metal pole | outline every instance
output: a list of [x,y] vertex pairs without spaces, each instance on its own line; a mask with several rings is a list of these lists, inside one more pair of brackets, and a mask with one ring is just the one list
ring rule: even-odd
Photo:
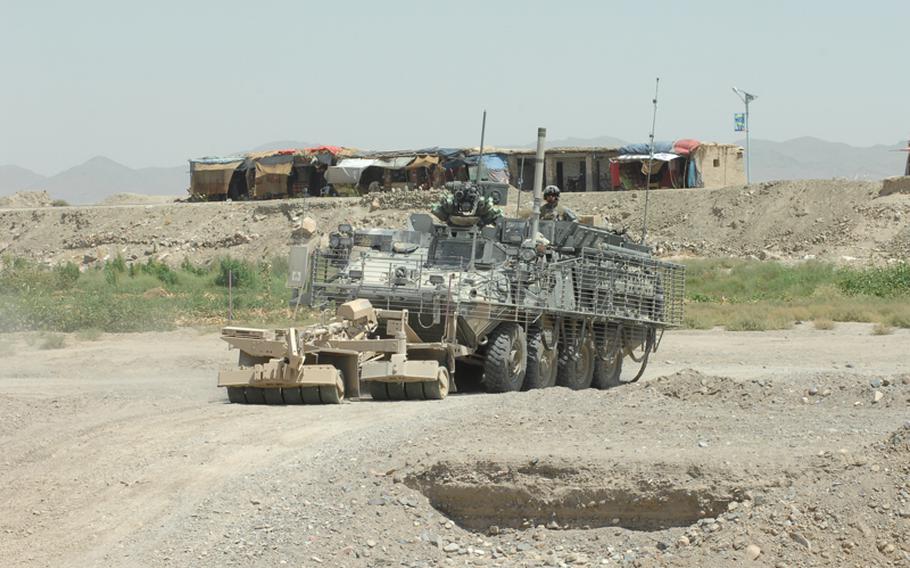
[[649,138],[649,152],[648,171],[646,179],[646,188],[642,229],[641,240],[641,244],[644,244],[646,240],[649,198],[651,174],[653,166],[654,150],[654,142],[656,123],[659,83],[659,77],[656,78],[655,93],[653,100],[652,126]]
[[228,275],[229,300],[228,313],[228,321],[233,321],[233,309],[232,286],[232,270],[229,270]]
[[745,98],[745,120],[746,142],[746,162],[747,184],[751,184],[751,177],[750,173],[751,167],[750,144],[750,133],[749,110],[749,98],[748,94]]
[[535,240],[539,231],[539,224],[541,203],[543,199],[543,183],[546,128],[539,127],[536,153],[533,192],[534,190],[530,234],[527,238]]
[[520,215],[520,207],[522,198],[523,182],[523,172],[525,160],[525,156],[522,156],[520,161],[518,183],[518,190],[519,190],[516,207],[516,216]]
[[475,178],[475,183],[479,183],[481,179],[481,173],[484,149],[485,124],[486,120],[486,110],[483,111],[482,128],[480,146],[480,153],[478,159],[477,172]]

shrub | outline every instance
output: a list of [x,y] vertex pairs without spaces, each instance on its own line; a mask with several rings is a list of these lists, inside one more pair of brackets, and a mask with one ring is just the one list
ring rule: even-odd
[[61,207],[70,206],[70,205],[66,200],[60,199],[56,199],[51,201],[51,206],[54,207]]
[[166,264],[150,258],[145,264],[139,265],[139,271],[143,273],[155,276],[158,280],[167,285],[176,285],[178,281],[178,275]]
[[813,323],[815,329],[820,330],[830,330],[834,329],[836,324],[832,320],[825,318],[816,318]]
[[888,335],[893,333],[893,328],[886,323],[880,322],[874,325],[872,329],[872,335]]
[[250,263],[235,259],[227,258],[222,258],[219,263],[218,275],[216,276],[215,283],[220,286],[226,287],[230,284],[234,288],[253,288],[259,281],[257,271]]
[[55,286],[57,290],[66,290],[72,288],[80,278],[80,271],[78,266],[70,261],[65,264],[54,267]]
[[52,333],[50,334],[45,334],[40,337],[37,345],[38,349],[45,350],[59,349],[65,347],[65,336],[61,334]]

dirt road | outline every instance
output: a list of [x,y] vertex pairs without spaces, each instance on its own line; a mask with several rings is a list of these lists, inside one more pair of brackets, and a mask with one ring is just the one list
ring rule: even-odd
[[353,402],[339,406],[273,407],[231,405],[214,385],[216,368],[236,360],[214,334],[192,331],[105,336],[96,342],[67,337],[65,349],[42,351],[28,345],[24,336],[4,336],[0,370],[0,479],[0,557],[4,566],[437,566],[460,565],[521,566],[636,565],[726,566],[748,557],[757,566],[906,566],[910,561],[910,456],[910,362],[906,355],[910,331],[874,337],[866,324],[843,324],[825,332],[803,325],[789,331],[753,333],[690,331],[669,333],[643,381],[611,391],[570,391],[561,388],[503,395],[457,395],[440,402]]

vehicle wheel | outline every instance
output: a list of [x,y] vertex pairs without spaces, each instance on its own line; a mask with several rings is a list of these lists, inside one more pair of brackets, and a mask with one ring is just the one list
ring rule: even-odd
[[622,370],[623,358],[622,351],[617,351],[605,359],[598,356],[595,359],[592,386],[598,389],[607,389],[622,385],[620,378]]
[[304,403],[300,387],[294,388],[282,388],[282,397],[285,403],[291,405],[298,405]]
[[386,388],[386,384],[381,382],[376,381],[372,381],[368,383],[371,396],[373,400],[381,400],[383,401],[388,400],[388,394]]
[[566,345],[560,349],[557,376],[557,384],[575,390],[590,388],[593,376],[595,353],[595,349],[592,341],[586,340],[579,345],[578,343]]
[[264,389],[255,387],[245,387],[245,395],[247,403],[252,404],[265,404],[265,398]]
[[315,387],[302,387],[301,392],[302,398],[305,404],[321,404],[321,400],[320,396],[319,387],[317,386]]
[[246,404],[246,400],[244,391],[244,387],[227,387],[228,398],[230,403]]
[[512,323],[505,323],[498,326],[490,336],[484,367],[484,385],[487,392],[504,392],[517,391],[521,389],[525,376],[527,360],[527,340],[525,332],[519,325]]
[[555,349],[546,349],[541,329],[533,328],[528,331],[527,336],[528,355],[523,390],[551,387],[555,385],[557,368],[557,353]]
[[386,384],[385,382],[389,400],[405,400],[406,396],[404,385],[404,383],[398,382],[394,383],[390,382]]
[[423,382],[408,382],[404,384],[404,388],[407,401],[408,400],[424,400],[426,397],[423,388]]
[[263,390],[263,397],[266,404],[273,405],[283,405],[284,401],[282,397],[282,392],[280,388],[268,388]]
[[424,393],[427,399],[438,400],[445,399],[449,391],[449,373],[445,367],[440,367],[437,373],[437,380],[434,382],[427,382],[423,383],[424,387]]

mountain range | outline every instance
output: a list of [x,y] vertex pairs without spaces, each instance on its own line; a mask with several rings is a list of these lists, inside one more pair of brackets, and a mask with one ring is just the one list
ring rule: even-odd
[[[903,174],[908,154],[899,150],[907,146],[903,143],[859,147],[808,137],[802,137],[782,142],[755,139],[750,142],[752,180],[849,178],[847,179],[876,179]],[[0,196],[9,195],[18,191],[45,190],[55,199],[61,199],[73,204],[97,203],[116,193],[136,193],[152,195],[185,195],[189,184],[188,165],[169,167],[130,168],[105,157],[99,156],[52,176],[46,176],[15,165],[0,166]],[[626,141],[613,137],[605,136],[594,138],[568,138],[549,142],[547,146],[599,146],[610,147],[623,145]],[[255,147],[253,152],[293,147],[306,147],[311,144],[297,141],[276,141]],[[532,147],[534,144],[520,144],[515,147]],[[736,142],[744,145],[744,140]]]

